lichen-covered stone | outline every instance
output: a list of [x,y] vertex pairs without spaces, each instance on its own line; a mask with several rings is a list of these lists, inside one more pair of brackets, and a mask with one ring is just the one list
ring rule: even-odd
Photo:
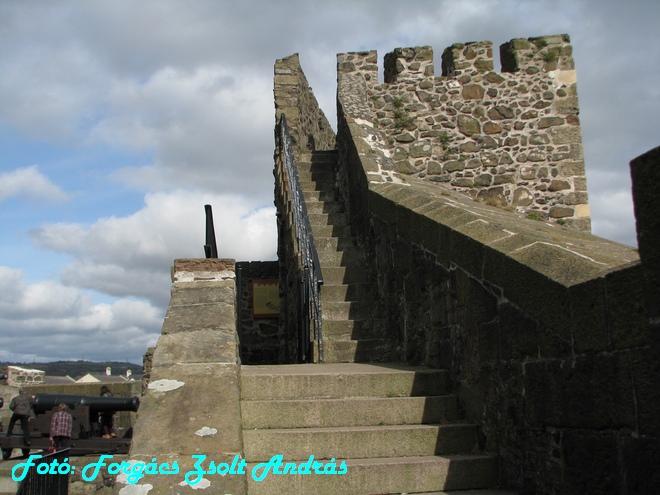
[[459,115],[457,121],[459,131],[463,134],[467,136],[471,136],[480,132],[481,128],[479,123],[476,119],[463,115]]

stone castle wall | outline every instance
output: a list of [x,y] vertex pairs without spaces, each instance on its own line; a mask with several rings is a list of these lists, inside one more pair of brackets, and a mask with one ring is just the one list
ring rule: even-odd
[[[636,159],[640,202],[639,211],[640,253],[645,239],[648,263],[640,264],[636,250],[574,229],[569,229],[469,199],[449,182],[432,183],[427,175],[398,173],[394,155],[388,155],[383,123],[372,118],[377,86],[374,73],[365,78],[366,68],[375,63],[375,54],[367,52],[340,57],[338,99],[338,195],[345,202],[353,230],[372,264],[369,268],[380,297],[384,302],[399,360],[409,363],[449,369],[467,417],[481,426],[481,447],[499,455],[501,485],[527,493],[552,494],[613,493],[654,493],[660,485],[654,466],[660,459],[660,433],[654,411],[660,409],[660,395],[655,384],[660,383],[658,316],[645,301],[645,292],[657,290],[656,248],[658,236],[653,174],[659,169],[652,153]],[[579,128],[564,115],[565,123],[548,128],[551,140],[557,131],[579,134]],[[390,74],[405,77],[404,64],[390,63]],[[410,69],[429,74],[429,60]],[[365,62],[361,70],[345,66],[357,59]],[[486,77],[489,69],[486,49],[481,57]],[[479,143],[463,134],[462,143]],[[453,45],[464,54],[469,45]],[[405,49],[389,60],[400,61]],[[578,176],[566,178],[575,186]],[[477,66],[479,55],[469,55]],[[582,149],[571,143],[568,151]],[[553,101],[569,97],[556,94]]]
[[282,330],[279,325],[279,318],[253,318],[253,280],[257,279],[266,280],[279,280],[279,265],[278,261],[266,262],[256,262],[236,262],[237,279],[240,271],[242,292],[241,296],[240,321],[239,333],[241,362],[244,365],[273,364],[280,362],[280,354],[282,338]]
[[364,80],[367,100],[358,117],[370,122],[373,128],[370,145],[374,151],[389,159],[388,172],[444,184],[489,204],[518,210],[531,216],[590,231],[590,220],[572,48],[566,35],[513,40],[501,46],[502,73],[493,72],[492,43],[487,41],[452,45],[442,54],[442,77],[435,77],[432,47],[399,48],[386,55],[384,61],[384,83],[379,85],[376,51],[338,54],[338,77],[350,76]]
[[275,141],[279,143],[279,120],[282,113],[286,114],[294,146],[297,151],[335,149],[335,135],[324,113],[320,108],[300,66],[298,54],[296,54],[276,61],[275,74],[274,89],[276,116],[276,132]]
[[294,55],[277,61],[275,65],[274,88],[276,114],[275,133],[276,150],[275,155],[275,203],[278,213],[277,221],[278,231],[278,258],[279,264],[281,304],[279,324],[281,337],[278,363],[296,363],[301,353],[298,340],[298,329],[300,322],[299,294],[301,290],[300,283],[303,270],[296,232],[293,222],[293,207],[286,179],[283,157],[281,156],[280,119],[282,115],[286,115],[287,123],[294,146],[295,161],[301,160],[301,154],[308,151],[336,148],[335,135],[317,101],[300,66],[299,56]]

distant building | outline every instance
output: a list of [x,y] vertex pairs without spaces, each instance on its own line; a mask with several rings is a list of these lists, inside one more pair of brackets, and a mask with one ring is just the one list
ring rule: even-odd
[[75,383],[121,383],[135,380],[131,377],[132,373],[130,369],[126,371],[126,376],[120,375],[112,375],[110,366],[106,368],[106,373],[104,374],[89,373],[78,379]]
[[7,384],[12,387],[17,387],[19,388],[25,386],[43,384],[45,380],[45,372],[40,370],[23,368],[16,366],[7,366]]

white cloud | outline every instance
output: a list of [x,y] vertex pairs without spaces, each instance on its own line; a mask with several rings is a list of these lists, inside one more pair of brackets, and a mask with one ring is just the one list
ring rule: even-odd
[[243,260],[276,260],[277,238],[274,207],[258,206],[238,196],[204,194],[192,191],[176,191],[171,193],[155,193],[146,195],[144,208],[132,215],[101,219],[91,225],[59,223],[46,225],[30,232],[32,241],[39,247],[72,255],[75,260],[62,271],[62,281],[68,285],[90,289],[117,297],[144,297],[162,308],[167,304],[169,292],[169,269],[174,258],[204,257],[205,227],[204,204],[212,205],[219,256]]
[[4,201],[12,197],[24,198],[41,201],[63,201],[67,199],[67,194],[47,177],[40,173],[37,166],[34,165],[29,167],[16,169],[11,172],[0,174],[0,202]]
[[113,176],[134,188],[150,191],[175,188],[184,184],[211,192],[230,192],[263,195],[271,192],[272,144],[265,136],[271,136],[273,123],[272,84],[270,77],[246,70],[237,74],[230,68],[219,65],[206,65],[190,71],[168,67],[157,70],[147,81],[129,80],[116,81],[109,97],[107,114],[91,129],[89,141],[140,150],[155,149],[155,163],[149,166],[124,168]]
[[155,344],[165,313],[160,309],[142,301],[123,300],[110,304],[94,304],[92,296],[77,289],[49,281],[32,284],[25,283],[22,271],[0,266],[0,325],[3,329],[3,348],[0,352],[0,360],[23,360],[35,357],[48,360],[61,359],[78,359],[84,354],[86,359],[97,360],[115,359],[120,360],[128,359],[138,363],[147,346]]

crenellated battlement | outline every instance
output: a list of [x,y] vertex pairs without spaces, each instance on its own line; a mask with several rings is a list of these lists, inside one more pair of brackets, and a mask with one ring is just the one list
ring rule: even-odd
[[419,78],[434,77],[434,68],[433,51],[431,47],[427,46],[422,47],[404,48],[397,48],[392,52],[387,54],[384,59],[384,79],[385,83],[393,84],[405,80]]
[[522,71],[530,75],[535,74],[542,70],[549,72],[559,70],[575,70],[572,54],[572,49],[569,36],[565,35],[544,36],[525,39],[514,39],[500,46],[500,53],[503,72],[513,72]]
[[382,157],[380,170],[372,175],[373,180],[404,180],[406,176],[414,176],[451,187],[487,203],[517,210],[534,217],[589,231],[590,221],[574,65],[569,37],[565,34],[524,39],[515,39],[501,45],[502,72],[494,72],[492,43],[488,41],[457,43],[445,49],[442,55],[442,76],[435,76],[433,49],[427,46],[396,49],[384,56],[382,85],[378,80],[377,52],[373,51],[338,54],[339,93],[347,95],[344,103],[352,114],[368,122],[369,146]]
[[492,42],[488,41],[481,42],[457,43],[445,49],[442,55],[442,76],[453,78],[466,75],[473,76],[489,71],[494,70],[492,46]]

